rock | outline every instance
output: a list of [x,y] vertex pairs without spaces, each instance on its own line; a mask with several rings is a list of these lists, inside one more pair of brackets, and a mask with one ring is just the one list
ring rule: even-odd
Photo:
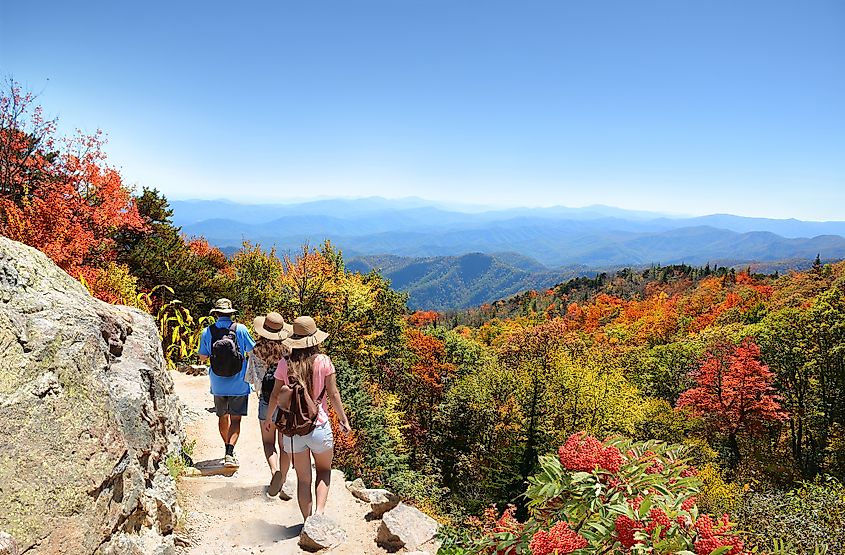
[[0,555],[19,555],[19,552],[17,544],[12,536],[7,533],[0,531]]
[[396,495],[385,489],[374,489],[366,488],[362,480],[359,478],[346,484],[347,488],[354,497],[371,505],[372,516],[379,519],[385,513],[396,507],[400,503],[400,498]]
[[377,518],[381,518],[384,514],[398,506],[400,499],[398,496],[384,489],[372,489],[367,491],[370,501],[372,515]]
[[358,478],[351,482],[346,482],[346,487],[351,493],[357,497],[356,492],[367,489],[361,478]]
[[318,551],[324,549],[330,549],[339,545],[346,541],[347,535],[345,531],[328,517],[324,515],[312,515],[306,521],[300,535],[299,546],[308,551]]
[[0,527],[15,536],[20,552],[76,554],[166,554],[174,552],[172,531],[180,515],[174,482],[164,464],[168,456],[178,456],[184,436],[178,400],[164,362],[154,319],[140,310],[107,304],[91,297],[84,287],[36,250],[0,236],[0,408],[8,422],[16,422],[0,438]]
[[403,548],[410,550],[415,550],[424,544],[432,540],[437,533],[438,525],[436,521],[424,513],[415,508],[400,502],[396,507],[383,515],[376,540],[378,545],[388,550],[397,550]]
[[182,364],[177,367],[177,371],[184,373],[188,375],[198,376],[203,375],[207,375],[208,371],[206,365],[199,364],[197,365],[192,365]]

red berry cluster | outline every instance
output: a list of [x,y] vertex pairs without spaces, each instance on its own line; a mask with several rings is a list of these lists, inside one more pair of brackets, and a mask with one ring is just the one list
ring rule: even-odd
[[743,543],[738,537],[726,535],[731,526],[727,515],[723,515],[722,518],[715,522],[709,515],[702,515],[695,521],[695,528],[698,533],[698,537],[694,544],[695,551],[696,555],[709,555],[714,549],[725,546],[730,546],[731,548],[726,555],[741,555],[743,552]]
[[659,508],[651,508],[649,511],[649,517],[650,521],[645,530],[651,535],[659,526],[661,528],[660,535],[661,539],[665,537],[668,529],[671,525],[671,521],[665,511]]
[[529,545],[533,555],[563,555],[587,547],[588,543],[584,537],[572,530],[566,522],[561,521],[556,524],[548,531],[540,530],[534,534]]
[[689,511],[695,506],[697,502],[697,498],[693,496],[684,500],[681,506],[681,508],[685,511]]
[[641,524],[625,515],[618,515],[615,521],[615,528],[618,541],[627,549],[629,549],[639,542],[635,538],[635,533],[642,529]]
[[696,476],[698,473],[697,469],[693,466],[690,466],[682,471],[680,475],[684,478]]
[[621,453],[617,448],[612,446],[604,447],[600,441],[593,437],[581,432],[569,437],[564,445],[560,447],[558,453],[561,464],[568,470],[591,472],[597,468],[601,468],[614,473],[620,470],[625,461]]

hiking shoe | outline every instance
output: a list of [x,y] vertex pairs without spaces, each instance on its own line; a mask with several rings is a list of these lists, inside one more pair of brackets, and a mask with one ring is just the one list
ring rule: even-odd
[[282,485],[282,475],[281,471],[274,472],[270,483],[268,489],[268,495],[272,497],[278,495],[281,489]]
[[226,455],[224,459],[224,467],[231,467],[229,468],[239,467],[239,463],[238,460],[234,454],[232,455]]

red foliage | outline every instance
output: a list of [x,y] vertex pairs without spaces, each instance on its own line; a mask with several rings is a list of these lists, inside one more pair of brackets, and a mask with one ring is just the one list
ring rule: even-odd
[[101,131],[90,136],[80,135],[65,141],[61,151],[53,151],[57,141],[54,136],[55,123],[43,121],[40,107],[33,106],[33,97],[22,93],[14,84],[10,93],[0,96],[0,121],[3,127],[0,140],[0,233],[39,249],[72,275],[79,276],[86,267],[100,267],[115,259],[115,235],[121,231],[146,229],[129,190],[123,183],[118,171],[106,165]]
[[695,375],[697,386],[688,390],[681,395],[676,406],[680,408],[689,408],[694,414],[704,417],[720,431],[727,434],[735,434],[739,432],[759,432],[766,423],[787,420],[788,414],[781,409],[780,399],[772,387],[774,375],[760,360],[760,349],[751,339],[746,339],[741,345],[732,348],[722,355],[709,353]]

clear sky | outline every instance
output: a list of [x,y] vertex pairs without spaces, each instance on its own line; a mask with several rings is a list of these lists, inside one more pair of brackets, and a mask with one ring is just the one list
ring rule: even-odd
[[744,215],[845,220],[845,2],[838,0],[674,0],[564,1],[373,0],[232,2],[0,1],[0,71],[38,93],[47,113],[59,117],[63,129],[106,130],[110,160],[131,184],[155,186],[172,198],[292,199],[324,196],[416,196],[439,200],[512,206],[585,205],[597,203],[622,207],[691,214],[726,212]]

